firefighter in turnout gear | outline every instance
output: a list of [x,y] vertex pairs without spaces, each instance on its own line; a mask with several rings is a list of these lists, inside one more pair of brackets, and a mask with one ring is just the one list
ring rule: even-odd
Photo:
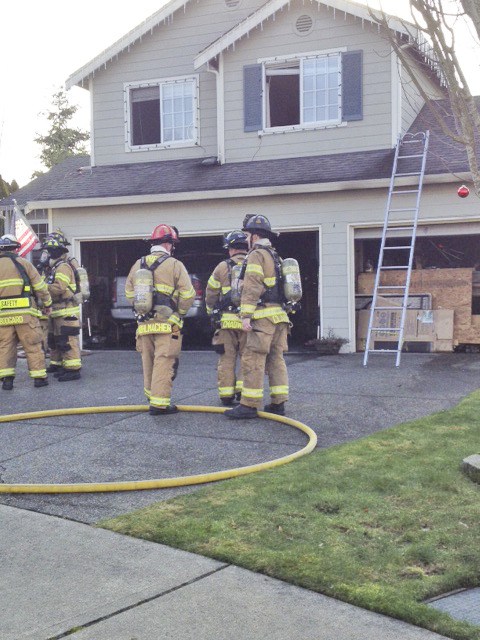
[[271,401],[263,410],[280,415],[285,415],[285,402],[288,398],[288,375],[283,353],[288,350],[287,338],[290,325],[288,316],[283,307],[284,298],[281,277],[280,259],[270,241],[279,236],[272,231],[269,220],[263,215],[253,215],[244,221],[244,230],[249,236],[250,249],[243,267],[243,286],[241,296],[240,315],[247,340],[242,359],[243,388],[240,405],[224,413],[227,417],[233,419],[242,419],[255,418],[263,399],[264,375],[268,373]]
[[46,283],[35,267],[27,260],[16,255],[16,250],[21,246],[14,236],[6,235],[0,238],[0,376],[3,390],[13,390],[17,357],[17,344],[21,344],[25,352],[30,376],[34,381],[34,387],[42,387],[48,385],[45,357],[42,347],[42,334],[39,321],[40,312],[38,302],[42,304],[46,313],[50,313],[52,302]]
[[138,324],[136,336],[137,342],[137,350],[141,353],[144,379],[144,391],[150,405],[149,410],[150,415],[163,415],[175,413],[179,410],[171,401],[172,382],[175,376],[182,344],[182,335],[183,319],[194,302],[195,292],[185,266],[171,255],[179,240],[177,228],[161,223],[154,229],[150,238],[151,247],[150,254],[136,261],[130,271],[125,285],[126,297],[133,304]]
[[238,310],[231,299],[232,269],[235,265],[242,264],[245,259],[248,248],[248,236],[242,231],[236,230],[225,234],[223,246],[228,252],[229,258],[219,263],[208,280],[205,297],[207,313],[212,316],[217,316],[216,321],[217,326],[212,342],[215,350],[219,355],[217,370],[218,388],[221,404],[228,406],[235,404],[235,398],[240,396],[243,384],[241,373],[239,378],[236,377],[236,370],[237,358],[241,358],[245,344],[247,335],[243,330],[242,323],[238,315]]
[[79,340],[80,328],[80,308],[76,298],[77,284],[73,267],[69,264],[67,247],[68,243],[63,235],[54,233],[46,238],[42,247],[49,255],[47,283],[53,303],[49,324],[48,341],[50,349],[50,364],[46,371],[53,372],[60,382],[72,381],[80,379],[82,366]]
[[[43,249],[36,267],[39,273],[47,279],[51,271],[50,266],[50,256],[47,250]],[[48,317],[41,308],[42,313],[39,319],[43,335],[43,347],[46,354],[49,353],[48,337],[50,324]],[[61,240],[63,245],[66,247],[70,245],[65,235],[60,229],[58,229],[48,235],[47,239],[52,239]],[[56,365],[51,365],[50,371],[58,372],[59,370]],[[74,258],[69,258],[70,263],[78,264]]]

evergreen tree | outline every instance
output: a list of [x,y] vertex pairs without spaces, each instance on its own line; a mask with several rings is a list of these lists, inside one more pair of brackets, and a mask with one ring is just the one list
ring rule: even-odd
[[7,198],[10,194],[10,189],[8,183],[4,181],[1,175],[0,176],[0,199]]
[[[45,167],[49,169],[71,156],[86,154],[87,150],[83,143],[89,140],[89,133],[78,128],[73,128],[69,126],[70,121],[78,109],[78,106],[70,105],[64,90],[60,90],[52,96],[52,109],[46,113],[47,120],[50,122],[50,129],[46,135],[39,135],[33,140],[42,146],[42,152],[40,158]],[[31,177],[38,177],[43,172],[37,171]]]

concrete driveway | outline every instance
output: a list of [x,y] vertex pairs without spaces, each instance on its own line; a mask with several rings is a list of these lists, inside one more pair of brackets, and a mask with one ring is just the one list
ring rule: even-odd
[[[196,488],[186,488],[118,493],[47,495],[0,495],[0,640],[58,640],[67,636],[81,640],[217,640],[249,640],[259,637],[269,640],[371,640],[436,640],[442,636],[243,569],[146,541],[133,539],[89,526],[100,519],[124,513]],[[63,483],[145,479],[194,474],[251,464],[291,453],[305,445],[305,435],[287,426],[264,420],[231,423],[220,414],[184,413],[159,419],[140,412],[69,416],[0,424],[0,482]],[[401,369],[395,370],[391,358],[376,359],[364,370],[360,355],[324,357],[288,355],[292,391],[287,413],[312,427],[317,433],[320,448],[362,437],[392,425],[451,407],[480,385],[480,358],[473,354],[429,355],[405,354]],[[144,404],[140,360],[135,352],[94,352],[85,358],[82,381],[62,384],[52,378],[49,387],[35,390],[21,361],[14,391],[0,393],[1,415],[54,408],[130,404]],[[210,352],[184,352],[174,394],[176,403],[194,405],[217,405],[215,355]]]
[[[183,413],[166,417],[155,417],[142,413],[112,413],[91,415],[65,416],[0,425],[0,480],[4,483],[57,483],[138,480],[203,473],[261,462],[288,454],[305,446],[306,438],[301,432],[275,422],[260,420],[232,423],[219,414]],[[427,355],[423,354],[404,354],[401,368],[395,369],[392,357],[379,357],[364,368],[359,354],[322,357],[307,355],[288,355],[291,399],[287,406],[288,415],[312,427],[318,435],[318,446],[322,448],[362,437],[395,424],[451,407],[467,394],[480,386],[480,357],[474,354]],[[59,383],[52,376],[48,388],[35,389],[26,376],[25,362],[21,360],[14,391],[0,393],[2,415],[53,408],[131,404],[145,404],[139,354],[131,351],[93,352],[84,359],[83,377],[79,382]],[[0,503],[91,523],[135,509],[197,488],[186,487],[142,492],[56,495],[0,495]],[[174,390],[174,402],[189,405],[217,405],[215,354],[211,352],[184,352]]]

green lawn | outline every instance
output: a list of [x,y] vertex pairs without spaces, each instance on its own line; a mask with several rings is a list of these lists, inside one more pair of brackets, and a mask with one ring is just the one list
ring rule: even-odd
[[475,392],[453,409],[392,428],[360,440],[314,453],[283,467],[205,487],[195,493],[172,499],[106,522],[101,525],[118,532],[159,542],[241,566],[429,629],[455,639],[480,640],[480,628],[457,621],[423,604],[424,599],[459,588],[480,585],[480,486],[464,476],[460,469],[462,459],[480,451],[480,392]]

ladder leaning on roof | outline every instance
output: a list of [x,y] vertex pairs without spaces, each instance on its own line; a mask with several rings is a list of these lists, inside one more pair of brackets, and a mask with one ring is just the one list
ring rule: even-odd
[[[363,364],[367,366],[369,353],[396,353],[395,366],[399,366],[402,351],[410,282],[412,269],[420,203],[429,139],[429,131],[406,135],[399,139],[396,147],[387,201],[386,210],[370,314]],[[394,309],[401,310],[398,306],[386,306],[385,299],[381,296],[382,293],[396,291],[402,299],[400,325],[395,327],[379,326],[382,313]],[[395,348],[390,349],[370,347],[373,337],[398,334]],[[397,270],[405,272],[405,278],[401,284],[391,285],[382,284],[382,275],[389,270]],[[412,186],[401,186],[406,181],[400,179],[414,177],[419,183]],[[398,206],[400,200],[405,204],[405,197],[407,202],[412,197],[414,202],[405,206]],[[395,213],[402,213],[402,219],[396,222],[392,218]],[[401,242],[395,241],[399,236],[399,232],[403,232]],[[379,294],[382,299],[377,305]]]

